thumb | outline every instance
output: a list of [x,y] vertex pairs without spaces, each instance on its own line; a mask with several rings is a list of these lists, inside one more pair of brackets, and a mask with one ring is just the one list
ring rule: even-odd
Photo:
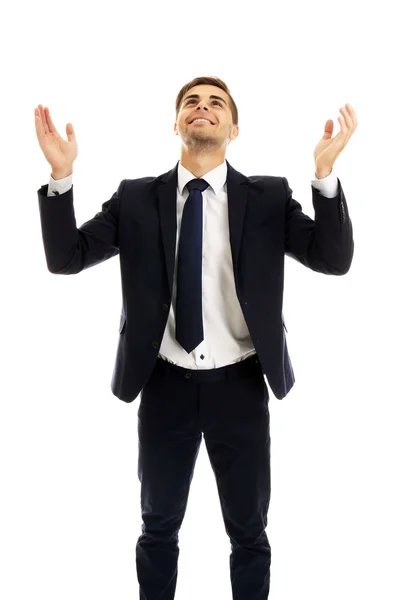
[[76,139],[73,127],[71,123],[68,123],[66,126],[66,132],[68,139],[69,142],[76,142]]
[[333,120],[329,119],[330,120],[327,120],[325,124],[325,128],[324,132],[323,139],[329,139],[331,136],[333,131],[334,125]]

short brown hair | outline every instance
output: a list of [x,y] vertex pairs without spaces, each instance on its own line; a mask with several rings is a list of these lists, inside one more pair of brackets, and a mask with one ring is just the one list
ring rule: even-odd
[[234,125],[238,125],[238,110],[235,102],[232,97],[228,88],[224,81],[218,78],[214,77],[198,77],[183,86],[181,90],[180,90],[176,99],[175,110],[176,108],[176,118],[177,118],[180,108],[182,100],[187,92],[193,87],[204,84],[209,85],[213,85],[220,88],[228,95],[230,102],[230,106]]

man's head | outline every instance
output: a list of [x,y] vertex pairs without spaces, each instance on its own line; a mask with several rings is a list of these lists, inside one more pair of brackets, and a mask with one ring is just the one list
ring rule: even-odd
[[[174,133],[182,138],[182,152],[194,155],[214,154],[224,157],[229,143],[237,137],[239,132],[238,121],[238,111],[235,103],[225,83],[221,79],[210,77],[199,77],[186,84],[180,91],[176,99],[176,121],[174,125]],[[194,118],[206,118],[211,123],[194,122]]]

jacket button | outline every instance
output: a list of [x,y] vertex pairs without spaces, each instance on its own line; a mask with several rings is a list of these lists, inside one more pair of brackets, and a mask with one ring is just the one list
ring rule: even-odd
[[165,310],[169,310],[169,305],[165,303],[163,305],[163,309]]
[[159,342],[155,341],[153,341],[152,344],[153,348],[158,349],[159,347]]
[[191,378],[191,373],[186,373],[185,376],[186,380],[187,379]]

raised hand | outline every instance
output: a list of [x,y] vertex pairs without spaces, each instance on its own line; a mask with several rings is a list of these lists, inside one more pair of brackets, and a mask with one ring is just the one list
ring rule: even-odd
[[331,172],[334,162],[347,144],[354,132],[358,124],[358,121],[354,110],[349,103],[340,108],[341,114],[338,118],[341,128],[338,134],[333,138],[331,138],[334,125],[333,120],[330,119],[326,121],[324,134],[314,150],[314,156],[316,171],[320,173],[319,177],[323,177],[327,175]]
[[72,165],[78,154],[78,147],[73,127],[71,123],[66,124],[66,132],[68,141],[64,140],[57,131],[52,121],[48,107],[43,108],[40,103],[35,110],[35,124],[37,137],[41,148],[54,173],[66,173],[72,169]]

